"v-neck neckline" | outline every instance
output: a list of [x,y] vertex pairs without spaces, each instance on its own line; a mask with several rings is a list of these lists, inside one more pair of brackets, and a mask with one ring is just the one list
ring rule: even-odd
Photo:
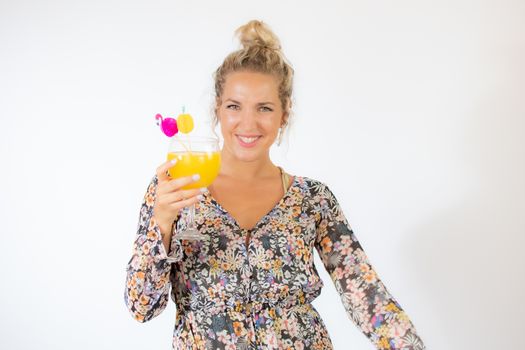
[[212,203],[218,207],[222,211],[227,215],[237,228],[243,231],[247,231],[251,232],[258,228],[258,226],[264,222],[266,218],[270,216],[278,207],[280,207],[285,200],[290,194],[292,190],[297,184],[298,180],[298,176],[294,174],[292,183],[284,194],[278,202],[274,205],[272,209],[259,219],[255,225],[251,228],[241,228],[236,218],[230,213],[211,195],[210,191],[207,191],[204,195],[208,197]]

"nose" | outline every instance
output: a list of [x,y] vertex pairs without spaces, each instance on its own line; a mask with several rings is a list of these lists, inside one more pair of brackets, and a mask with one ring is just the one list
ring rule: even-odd
[[240,120],[239,124],[245,128],[256,127],[257,125],[257,116],[255,112],[249,109],[246,109],[242,111]]

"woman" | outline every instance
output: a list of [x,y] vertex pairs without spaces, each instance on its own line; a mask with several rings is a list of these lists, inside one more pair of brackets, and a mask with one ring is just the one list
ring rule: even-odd
[[[291,176],[270,161],[269,150],[276,138],[280,140],[290,118],[293,71],[281,52],[278,39],[265,24],[259,21],[251,21],[237,30],[244,48],[230,54],[215,73],[215,122],[220,124],[224,140],[220,173],[209,189],[182,191],[181,187],[196,180],[192,177],[170,179],[167,170],[174,164],[167,162],[159,167],[148,188],[141,208],[139,224],[132,257],[128,263],[125,301],[133,317],[140,322],[151,320],[165,309],[170,295],[176,304],[177,312],[173,340],[173,349],[332,349],[332,344],[322,319],[310,302],[319,295],[323,284],[313,263],[313,247],[317,250],[339,293],[349,316],[378,349],[425,349],[410,320],[376,275],[344,215],[334,195],[324,183],[304,176]],[[210,238],[202,241],[172,240],[173,233],[183,228],[189,205],[196,203],[196,222],[200,232]]]

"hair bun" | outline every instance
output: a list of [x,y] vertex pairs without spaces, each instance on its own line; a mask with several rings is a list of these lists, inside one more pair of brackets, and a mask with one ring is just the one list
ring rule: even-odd
[[257,20],[252,20],[238,28],[235,32],[238,36],[241,43],[243,47],[247,49],[253,47],[262,47],[274,50],[280,50],[281,48],[280,42],[276,35],[272,31],[264,22]]

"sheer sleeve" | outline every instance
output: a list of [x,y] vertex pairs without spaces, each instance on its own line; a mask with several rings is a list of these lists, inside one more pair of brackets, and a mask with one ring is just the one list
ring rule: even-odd
[[415,327],[401,307],[386,288],[371,265],[367,257],[342,211],[334,195],[325,184],[320,183],[314,194],[318,210],[316,240],[315,245],[326,269],[334,283],[349,317],[378,349],[422,350],[426,347],[416,332]]
[[171,269],[171,263],[182,259],[182,248],[178,240],[172,239],[169,258],[164,246],[159,228],[153,215],[153,210],[156,197],[156,189],[158,181],[155,174],[148,187],[141,205],[139,219],[131,256],[126,268],[127,273],[124,297],[125,303],[133,318],[140,322],[145,322],[160,314],[165,308],[169,300],[170,284],[169,277]]

